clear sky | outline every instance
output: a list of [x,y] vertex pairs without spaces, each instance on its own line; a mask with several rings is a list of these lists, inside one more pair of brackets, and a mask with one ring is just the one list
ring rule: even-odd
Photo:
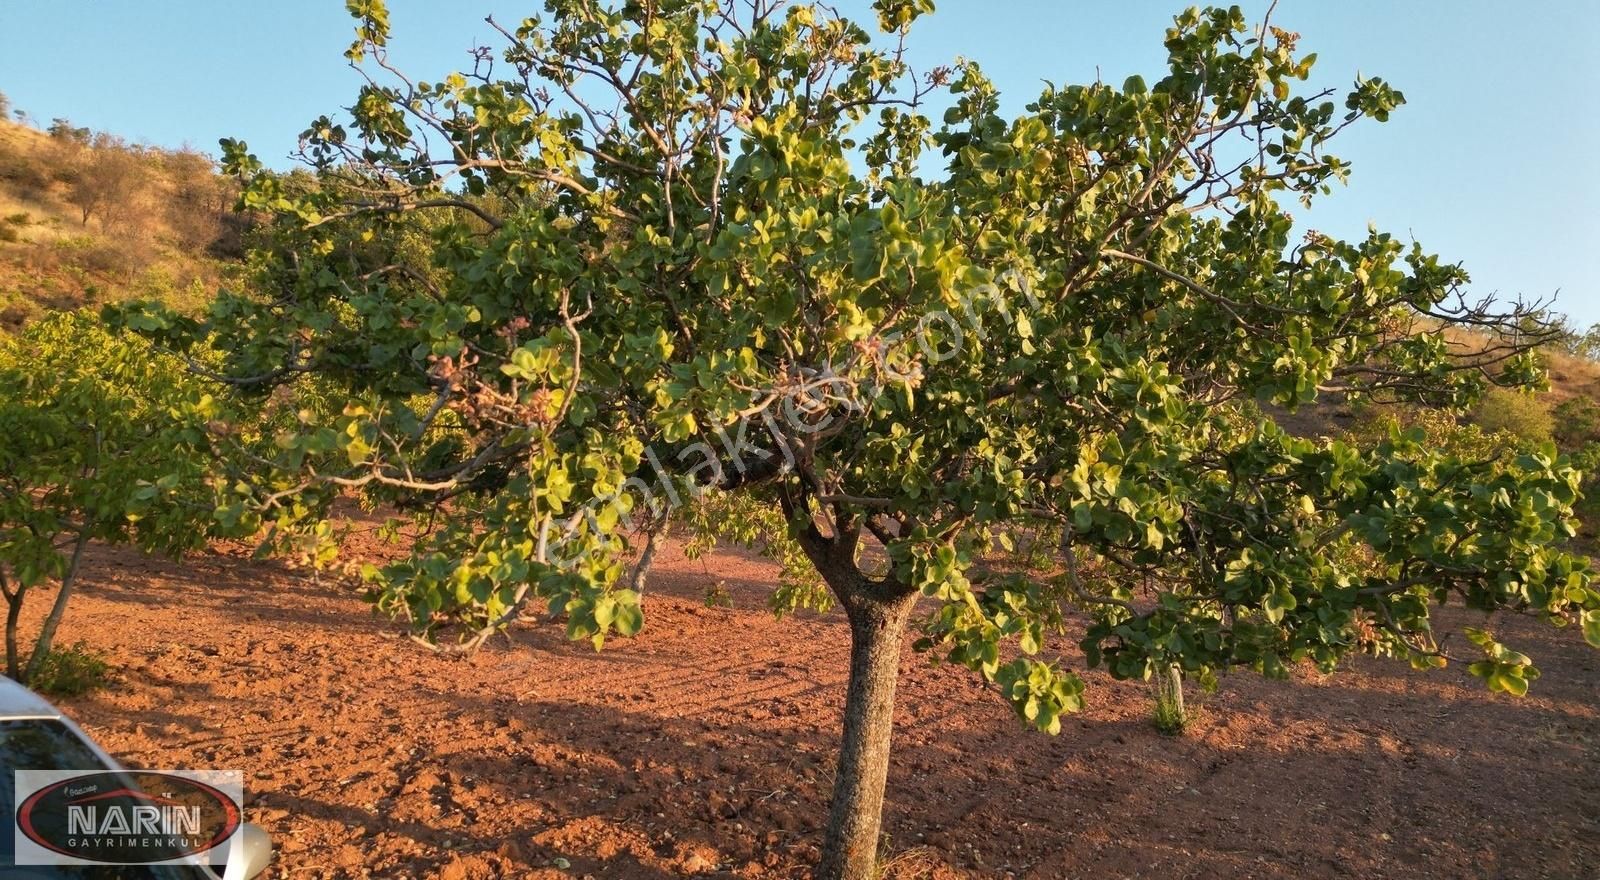
[[[1346,87],[1356,72],[1382,76],[1404,91],[1409,103],[1388,122],[1347,130],[1337,154],[1354,162],[1352,183],[1319,204],[1304,222],[1335,236],[1360,236],[1370,220],[1468,267],[1476,292],[1537,297],[1560,291],[1558,306],[1584,324],[1600,322],[1600,177],[1594,165],[1600,129],[1600,2],[1576,0],[1515,4],[1501,0],[1281,0],[1273,22],[1302,34],[1301,48],[1319,53],[1315,84]],[[243,137],[264,160],[281,166],[306,121],[349,104],[359,81],[341,57],[352,30],[340,0],[275,0],[259,3],[220,3],[209,0],[0,0],[0,91],[44,125],[53,117],[165,146],[193,145],[214,153],[220,136]],[[1162,33],[1185,2],[1089,0],[940,0],[938,13],[920,22],[912,38],[912,61],[922,68],[963,56],[979,60],[1016,110],[1036,95],[1041,80],[1119,82],[1134,72],[1156,80],[1163,71]],[[472,45],[495,45],[483,14],[514,23],[542,2],[391,0],[394,59],[418,78],[434,79],[465,65]],[[1254,0],[1242,5],[1257,18],[1266,6]]]

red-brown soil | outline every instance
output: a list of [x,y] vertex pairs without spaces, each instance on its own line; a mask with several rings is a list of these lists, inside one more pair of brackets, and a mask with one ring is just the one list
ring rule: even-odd
[[[597,654],[552,624],[522,626],[469,661],[432,654],[401,637],[348,590],[272,563],[219,554],[175,564],[99,549],[62,630],[65,642],[83,638],[121,670],[114,686],[64,704],[109,750],[134,766],[239,768],[251,789],[247,817],[267,827],[280,847],[275,878],[364,877],[805,877],[816,855],[842,701],[847,631],[839,614],[774,620],[763,605],[774,571],[761,560],[724,552],[690,563],[673,548],[663,553],[651,583],[645,632]],[[885,823],[893,859],[886,877],[1180,878],[1600,878],[1600,657],[1575,634],[1509,620],[1500,629],[1535,656],[1545,673],[1525,700],[1487,694],[1460,668],[1419,675],[1398,664],[1364,660],[1352,671],[1282,683],[1238,673],[1204,699],[1191,734],[1172,740],[1153,731],[1146,688],[1090,673],[1089,707],[1053,738],[1024,731],[1004,704],[968,673],[906,654]],[[704,607],[706,585],[726,580],[734,608]],[[35,622],[50,597],[32,598]]]

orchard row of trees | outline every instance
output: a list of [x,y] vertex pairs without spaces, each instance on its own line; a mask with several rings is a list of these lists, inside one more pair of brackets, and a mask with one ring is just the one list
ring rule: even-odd
[[[704,534],[761,545],[785,564],[778,611],[837,603],[849,622],[850,672],[836,782],[818,876],[865,879],[875,871],[899,659],[906,644],[993,682],[1024,722],[1050,734],[1086,699],[1082,668],[1181,686],[1244,668],[1283,678],[1305,663],[1329,671],[1357,651],[1444,666],[1436,606],[1531,613],[1600,644],[1600,597],[1587,560],[1567,552],[1581,475],[1550,446],[1477,449],[1432,442],[1422,426],[1318,441],[1290,435],[1254,402],[1294,411],[1327,394],[1464,411],[1490,388],[1539,385],[1537,346],[1553,334],[1537,308],[1468,301],[1462,268],[1379,230],[1353,242],[1296,233],[1284,202],[1310,203],[1349,173],[1329,149],[1346,126],[1386,119],[1405,99],[1381,78],[1358,79],[1343,94],[1305,89],[1314,59],[1293,35],[1229,9],[1187,10],[1166,34],[1167,70],[1151,80],[1046,87],[1014,116],[975,62],[913,73],[903,50],[929,0],[877,0],[869,27],[821,5],[705,0],[551,0],[546,17],[491,25],[502,39],[468,70],[424,81],[393,68],[382,0],[350,0],[358,31],[347,57],[367,78],[345,121],[319,117],[301,137],[311,177],[269,171],[240,143],[224,142],[224,166],[242,182],[242,207],[273,219],[243,286],[195,317],[152,306],[111,309],[113,327],[137,333],[186,370],[154,376],[165,448],[206,461],[208,478],[154,466],[132,476],[136,506],[105,506],[118,526],[90,536],[137,540],[203,513],[207,530],[327,538],[332,502],[343,496],[437,518],[402,561],[364,570],[377,604],[437,644],[476,644],[535,605],[565,615],[570,635],[595,643],[639,629],[645,567],[626,565],[688,498],[680,518]],[[1538,672],[1530,658],[1474,629],[1471,668],[1493,690],[1522,695]],[[1049,536],[1049,562],[1020,572],[986,565],[989,550],[1020,533]],[[30,582],[72,571],[50,554],[84,522],[14,529],[40,536]],[[26,437],[59,438],[90,418],[70,411]],[[100,474],[78,454],[49,474]],[[1454,345],[1456,329],[1470,328],[1485,345]]]

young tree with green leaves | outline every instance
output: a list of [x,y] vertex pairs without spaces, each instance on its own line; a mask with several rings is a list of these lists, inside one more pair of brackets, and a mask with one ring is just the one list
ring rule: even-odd
[[[1080,631],[1083,664],[1129,679],[1173,669],[1199,681],[1242,665],[1278,677],[1307,661],[1327,670],[1358,650],[1442,665],[1429,609],[1446,601],[1579,623],[1600,644],[1600,600],[1585,561],[1562,552],[1579,476],[1552,453],[1462,461],[1401,432],[1368,445],[1298,439],[1245,405],[1256,398],[1294,409],[1329,391],[1465,406],[1486,387],[1538,381],[1526,310],[1465,301],[1463,270],[1379,231],[1349,243],[1312,233],[1297,241],[1282,200],[1309,202],[1349,172],[1327,147],[1348,124],[1387,118],[1403,97],[1381,79],[1361,79],[1342,97],[1303,88],[1315,56],[1299,54],[1295,34],[1247,24],[1238,9],[1183,12],[1166,35],[1169,69],[1157,80],[1048,87],[1017,116],[1001,116],[998,93],[973,62],[916,73],[905,62],[904,39],[929,0],[877,0],[877,36],[820,4],[702,0],[549,0],[545,17],[496,27],[504,43],[478,52],[472,70],[421,82],[391,67],[381,0],[350,0],[359,33],[348,57],[367,77],[346,124],[324,116],[303,134],[319,187],[292,188],[235,142],[224,142],[226,168],[245,179],[244,206],[280,218],[252,290],[223,296],[204,321],[147,310],[126,317],[174,348],[215,337],[231,358],[220,377],[238,386],[291,388],[313,376],[344,401],[278,437],[279,462],[240,503],[281,526],[319,518],[338,491],[444,512],[406,560],[368,571],[379,603],[430,637],[476,642],[538,603],[563,616],[574,639],[633,634],[641,624],[640,595],[626,575],[627,543],[688,497],[727,506],[698,520],[768,546],[786,562],[779,609],[837,601],[849,621],[851,660],[841,753],[819,877],[871,877],[877,852],[899,657],[908,642],[992,680],[1026,722],[1054,734],[1085,688],[1050,634]],[[986,552],[1020,528],[1058,534],[1057,573],[1000,574],[982,565]],[[1536,671],[1529,660],[1480,633],[1476,671],[1493,689],[1522,694]],[[1488,344],[1467,354],[1444,335],[1459,325],[1481,330]],[[422,233],[423,252],[385,244]]]
[[[146,551],[173,554],[198,548],[214,530],[218,488],[210,481],[214,459],[206,424],[221,415],[218,403],[177,358],[153,356],[145,340],[109,333],[96,319],[81,313],[59,313],[32,324],[15,337],[0,339],[0,589],[7,604],[5,628],[6,675],[25,684],[48,658],[54,636],[81,578],[84,550],[91,541],[132,544]],[[25,666],[19,643],[20,615],[30,591],[52,580],[58,585],[54,600],[35,638]]]

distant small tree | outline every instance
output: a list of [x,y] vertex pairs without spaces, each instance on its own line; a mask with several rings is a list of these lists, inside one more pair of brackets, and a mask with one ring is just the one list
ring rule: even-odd
[[231,181],[218,175],[215,164],[209,156],[192,149],[183,149],[162,155],[161,164],[171,184],[170,196],[161,202],[167,223],[185,247],[202,251],[210,249],[224,230],[225,219],[230,212],[234,195]]
[[89,128],[75,126],[66,118],[57,117],[53,119],[47,130],[48,134],[59,141],[70,144],[85,145],[89,143],[93,135]]
[[[7,604],[5,628],[6,675],[25,683],[45,661],[62,618],[82,576],[84,551],[90,542],[130,543],[146,551],[176,554],[199,547],[217,528],[208,421],[219,415],[218,405],[174,357],[153,356],[144,340],[111,334],[89,315],[62,312],[33,323],[18,335],[0,340],[0,574],[0,591]],[[19,634],[20,615],[30,592],[54,581],[57,593],[23,666]]]
[[1575,333],[1568,350],[1573,354],[1591,361],[1600,361],[1600,323],[1595,323],[1580,333]]
[[117,137],[103,133],[94,138],[91,145],[79,153],[75,173],[68,185],[68,201],[80,210],[81,224],[87,225],[91,216],[99,216],[102,226],[113,226],[136,216],[144,209],[145,194],[143,190],[148,171],[144,161]]
[[1600,361],[1600,323],[1593,324],[1586,328],[1577,325],[1569,315],[1551,311],[1541,317],[1551,331],[1552,336],[1551,343],[1552,347],[1577,357],[1593,361]]
[[[480,51],[475,68],[429,83],[395,73],[387,54],[388,14],[381,0],[352,0],[359,36],[347,55],[372,77],[353,103],[353,126],[320,117],[301,136],[319,185],[297,189],[230,140],[223,163],[246,182],[242,204],[278,218],[246,293],[222,296],[204,321],[151,309],[125,314],[172,347],[216,338],[225,382],[297,395],[310,386],[343,404],[313,409],[281,436],[250,504],[280,525],[320,521],[340,491],[443,514],[404,560],[367,570],[377,602],[427,638],[476,645],[535,605],[565,616],[568,635],[595,644],[639,631],[643,599],[627,569],[627,541],[653,531],[678,500],[742,498],[709,524],[784,561],[774,608],[843,606],[850,654],[838,766],[818,877],[874,877],[902,648],[913,647],[972,670],[995,687],[1025,723],[1053,734],[1085,698],[1076,666],[1205,681],[1236,667],[1284,678],[1304,662],[1329,670],[1357,650],[1443,665],[1430,607],[1451,599],[1481,611],[1520,610],[1576,625],[1600,645],[1600,601],[1586,562],[1565,552],[1578,474],[1551,454],[1462,459],[1429,447],[1420,431],[1393,431],[1370,443],[1297,439],[1240,401],[1306,406],[1323,393],[1401,396],[1460,409],[1490,384],[1535,383],[1543,326],[1528,309],[1465,300],[1462,269],[1377,230],[1350,242],[1313,234],[1297,241],[1280,199],[1309,202],[1348,174],[1328,145],[1350,123],[1385,119],[1404,99],[1382,79],[1358,79],[1342,98],[1302,87],[1313,62],[1289,32],[1247,24],[1238,8],[1185,11],[1168,31],[1161,79],[1046,87],[1014,117],[975,63],[911,74],[902,42],[928,0],[875,0],[882,42],[823,3],[551,0],[548,19],[501,27],[503,52]],[[1039,576],[988,567],[988,553],[1022,528],[1056,534],[1056,569]],[[1528,658],[1474,630],[1475,672],[1494,690],[1522,694],[1537,671]],[[1459,325],[1503,331],[1487,349],[1466,354],[1448,342]],[[1088,619],[1078,663],[1058,652],[1069,614]],[[941,120],[922,115],[932,92],[948,91]]]

